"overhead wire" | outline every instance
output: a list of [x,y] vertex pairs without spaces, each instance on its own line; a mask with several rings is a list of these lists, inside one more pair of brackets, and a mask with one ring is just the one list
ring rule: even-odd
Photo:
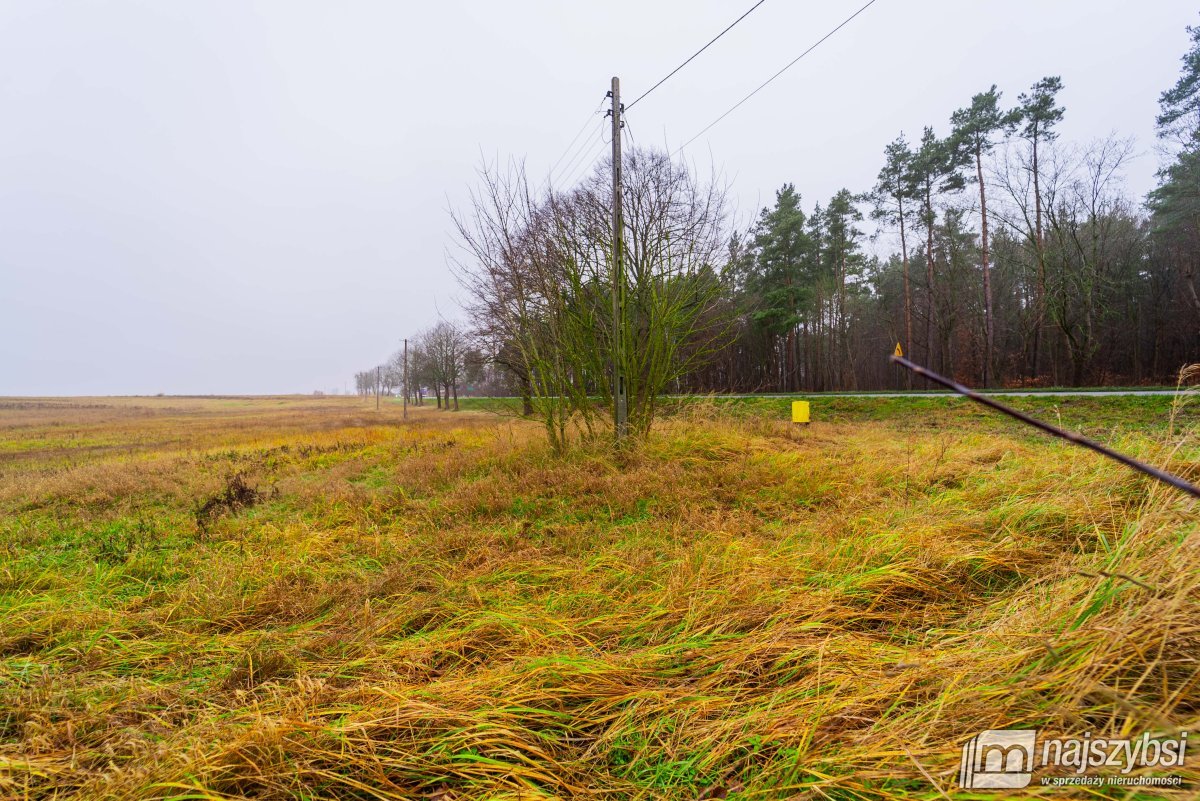
[[632,109],[635,105],[654,91],[723,36],[765,2],[765,0],[759,0],[732,23],[723,30],[712,39],[638,97],[627,106],[627,110]]
[[[556,184],[569,186],[586,173],[586,169],[599,158],[599,154],[594,154],[591,159],[586,158],[589,138],[585,137],[579,147],[575,147],[583,136],[589,124],[603,105],[603,101],[593,110],[567,146],[551,166],[546,182],[546,187],[551,188]],[[753,5],[695,52],[639,96],[627,106],[622,105],[622,111],[626,112],[657,89],[725,35],[763,4],[766,0],[758,0]],[[566,163],[559,172],[559,167],[564,163],[565,158]],[[601,130],[601,140],[603,143],[603,130]],[[633,136],[630,129],[631,141]]]
[[584,159],[591,152],[595,149],[597,142],[597,137],[591,136],[585,138],[579,147],[558,175],[557,180],[553,183],[558,184],[564,183],[564,179],[571,175],[578,166],[581,159]]
[[[601,99],[597,107],[593,110],[567,146],[555,161],[548,172],[543,188],[549,188],[556,183],[554,176],[562,165],[562,170],[559,174],[559,178],[566,174],[577,161],[581,154],[587,150],[589,137],[583,136],[603,107],[605,100]],[[584,137],[582,142],[579,140]]]
[[574,184],[579,178],[581,166],[585,172],[588,166],[595,162],[597,155],[597,144],[599,144],[601,153],[608,144],[604,139],[604,129],[607,125],[603,121],[597,137],[586,137],[583,145],[569,164],[560,174],[557,185],[568,187]]
[[566,186],[572,186],[586,176],[589,169],[595,165],[608,152],[611,145],[611,141],[603,141],[602,139],[600,148],[592,150],[590,157],[583,160],[578,167],[570,177],[569,181],[563,183]]
[[564,158],[591,124],[593,117],[597,115],[604,104],[603,97],[594,110],[589,113],[586,119],[570,142],[553,164],[550,169],[551,174],[555,171]]
[[674,155],[677,155],[701,136],[728,116],[810,53],[874,4],[878,0],[869,0],[865,4],[810,46],[782,68],[706,126],[698,133],[688,140],[675,151]]

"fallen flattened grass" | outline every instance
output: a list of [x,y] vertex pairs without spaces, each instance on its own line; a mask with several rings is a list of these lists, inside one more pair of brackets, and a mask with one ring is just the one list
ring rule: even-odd
[[[692,404],[619,461],[599,444],[552,459],[533,425],[496,416],[412,410],[408,424],[345,400],[204,402],[140,399],[137,405],[0,409],[0,423],[36,440],[36,430],[75,413],[90,435],[141,444],[62,466],[35,454],[5,462],[0,517],[0,795],[27,798],[791,797],[915,799],[957,794],[958,746],[981,728],[1036,726],[1051,734],[1129,736],[1197,727],[1200,719],[1200,544],[1194,505],[1096,459],[945,409],[909,405],[910,418],[816,423],[801,431],[766,416]],[[271,500],[218,515],[204,532],[192,511],[240,472],[249,487],[273,487]],[[1155,430],[1117,427],[1122,446],[1188,471],[1194,435],[1170,457]]]

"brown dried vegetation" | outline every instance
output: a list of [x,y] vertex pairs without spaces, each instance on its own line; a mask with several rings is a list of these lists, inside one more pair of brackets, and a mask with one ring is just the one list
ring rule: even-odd
[[[740,797],[882,798],[954,796],[959,745],[982,728],[1037,726],[1049,734],[1128,736],[1198,728],[1200,718],[1200,545],[1195,504],[1094,458],[1011,430],[978,431],[969,416],[943,418],[936,430],[882,421],[816,423],[801,432],[763,416],[736,419],[705,406],[682,411],[637,450],[617,457],[598,445],[554,457],[533,425],[476,413],[374,411],[355,399],[163,399],[0,407],[0,643],[0,798],[263,798]],[[1176,429],[1171,450],[1150,432],[1115,434],[1121,446],[1182,471],[1197,465],[1196,438]],[[219,512],[198,526],[197,503],[215,498]]]

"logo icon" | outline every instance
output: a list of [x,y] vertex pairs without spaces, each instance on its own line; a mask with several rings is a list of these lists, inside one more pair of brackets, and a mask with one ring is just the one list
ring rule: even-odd
[[984,730],[963,745],[960,764],[959,785],[965,789],[1008,789],[1023,788],[1029,785],[1032,778],[1036,745],[1036,730]]

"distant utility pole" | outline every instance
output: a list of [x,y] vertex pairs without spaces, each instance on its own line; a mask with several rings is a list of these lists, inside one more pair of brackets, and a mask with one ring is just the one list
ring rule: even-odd
[[376,410],[379,411],[380,407],[381,381],[381,367],[377,365],[376,372],[375,392],[376,396]]
[[409,388],[408,371],[407,339],[405,337],[403,348],[403,393],[404,397],[403,404],[403,419],[407,419],[408,397]]
[[621,131],[623,124],[620,117],[623,109],[620,99],[619,78],[613,76],[609,95],[612,101],[610,114],[612,118],[613,232],[612,257],[612,306],[613,324],[612,353],[615,438],[618,444],[628,435],[627,385],[625,371],[624,289],[625,279],[623,236]]

